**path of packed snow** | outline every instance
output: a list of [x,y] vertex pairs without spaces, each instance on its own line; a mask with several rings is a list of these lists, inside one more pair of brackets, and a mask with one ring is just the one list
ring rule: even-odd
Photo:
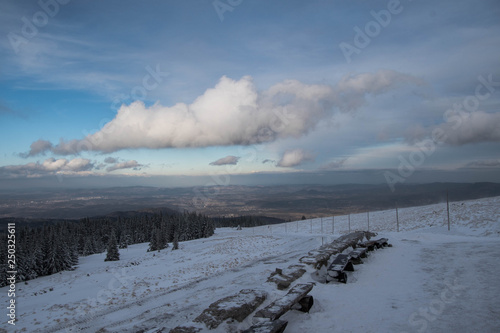
[[[11,332],[131,332],[165,327],[164,331],[192,320],[214,301],[248,288],[263,290],[270,294],[263,307],[286,293],[265,280],[275,268],[286,268],[308,252],[348,231],[348,216],[336,217],[333,226],[331,217],[241,230],[220,228],[212,238],[181,243],[181,250],[146,253],[147,244],[138,244],[121,251],[121,260],[117,262],[104,262],[105,253],[81,258],[78,269],[18,284],[17,303],[18,320],[15,328],[3,321],[1,327]],[[498,262],[500,251],[500,197],[453,203],[451,207],[451,232],[446,229],[446,204],[399,209],[400,233],[396,232],[395,211],[370,212],[370,228],[389,240],[395,246],[377,251],[349,274],[347,284],[316,284],[312,291],[315,303],[309,314],[292,311],[281,317],[289,321],[286,333],[301,332],[439,332],[445,331],[498,332],[500,328],[500,269]],[[251,317],[243,322],[225,324],[210,332],[236,332],[251,325]],[[351,215],[351,230],[368,228],[366,214]],[[297,283],[319,280],[312,268]],[[3,305],[7,299],[7,289],[0,290]]]

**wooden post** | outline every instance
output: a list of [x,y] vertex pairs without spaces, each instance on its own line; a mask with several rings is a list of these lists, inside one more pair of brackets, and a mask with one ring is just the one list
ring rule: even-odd
[[332,216],[332,234],[334,234],[334,217],[336,216]]
[[448,231],[450,231],[450,222],[449,207],[449,201],[448,190],[447,193],[447,217],[448,227]]
[[348,226],[349,234],[351,229],[350,224],[350,213],[348,216]]
[[397,232],[399,232],[399,221],[398,210],[398,206],[396,202],[396,210],[397,226]]
[[368,232],[370,230],[369,225],[370,227],[370,223],[369,212],[367,212],[367,230]]

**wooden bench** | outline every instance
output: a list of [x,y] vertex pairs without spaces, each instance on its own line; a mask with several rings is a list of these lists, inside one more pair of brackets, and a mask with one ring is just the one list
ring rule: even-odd
[[372,240],[360,243],[358,245],[365,248],[369,251],[373,251],[376,247],[377,249],[385,247],[390,246],[388,243],[388,239],[386,238],[381,238],[377,240]]
[[326,281],[327,283],[331,281],[331,279],[336,278],[340,282],[347,283],[347,275],[344,271],[354,271],[353,263],[352,263],[348,254],[339,254],[334,260],[327,270],[327,277]]
[[349,253],[350,260],[354,265],[361,264],[363,263],[361,259],[367,257],[367,249],[365,248],[358,248],[356,249],[355,249]]
[[298,284],[293,287],[286,295],[279,299],[273,302],[265,308],[260,310],[254,315],[254,319],[258,321],[262,319],[267,319],[271,321],[274,321],[291,309],[294,305],[298,303],[302,308],[298,309],[307,313],[313,304],[313,300],[312,296],[307,297],[305,301],[302,301],[313,288],[313,283],[308,283],[306,284]]
[[299,259],[300,262],[306,264],[313,265],[314,268],[318,270],[327,265],[330,258],[332,256],[342,252],[350,247],[354,247],[365,238],[369,239],[377,234],[365,231],[358,231],[348,234],[344,235],[333,241],[332,243],[321,246],[318,250],[312,251],[306,256]]
[[386,247],[389,246],[388,241],[388,239],[386,238],[381,238],[377,240],[375,240],[377,249],[380,248]]
[[276,283],[278,289],[281,290],[287,289],[292,283],[303,275],[306,271],[304,265],[291,265],[284,273],[282,269],[276,268],[275,272],[272,272],[270,276],[267,281]]
[[267,297],[267,293],[261,290],[243,289],[237,294],[223,298],[213,303],[207,308],[197,317],[194,320],[195,323],[203,323],[210,329],[214,329],[228,319],[232,319],[241,322],[262,304]]

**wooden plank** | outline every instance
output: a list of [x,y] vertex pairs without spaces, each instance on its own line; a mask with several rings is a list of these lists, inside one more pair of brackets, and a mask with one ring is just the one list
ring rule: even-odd
[[347,264],[348,266],[349,260],[349,255],[345,254],[339,254],[334,260],[330,266],[329,265],[328,271],[333,271],[342,272],[345,268]]
[[361,264],[363,263],[361,259],[362,258],[366,258],[367,256],[366,252],[366,248],[357,248],[349,253],[349,256],[352,263],[358,265],[356,264]]
[[290,310],[292,306],[305,296],[311,291],[313,287],[312,282],[307,284],[298,284],[291,289],[285,296],[275,301],[263,309],[258,311],[253,318],[265,318],[269,319],[273,321],[277,319]]
[[250,289],[243,289],[238,294],[226,297],[213,303],[196,318],[195,317],[194,322],[203,323],[210,329],[216,328],[223,322],[228,319],[233,319],[241,322],[256,309],[258,308],[267,297],[266,293],[262,291],[258,291]]
[[287,268],[285,272],[277,267],[276,272],[272,272],[267,281],[276,283],[279,290],[283,290],[288,288],[291,284],[293,282],[302,276],[306,271],[304,265],[292,265]]
[[388,239],[386,238],[380,238],[382,239],[375,240],[375,243],[378,249],[379,248],[388,246]]
[[169,331],[169,333],[196,333],[201,332],[202,329],[200,328],[195,327],[191,326],[179,326],[175,328],[174,328]]
[[340,282],[347,283],[347,274],[343,271],[355,271],[349,255],[345,254],[339,254],[334,260],[327,270],[327,284],[330,278],[336,278]]
[[264,321],[260,323],[256,324],[252,326],[248,329],[241,332],[242,333],[283,333],[288,323],[287,321],[277,320],[274,321]]
[[376,243],[375,241],[366,241],[359,244],[358,245],[367,249],[367,251],[373,251],[375,247]]

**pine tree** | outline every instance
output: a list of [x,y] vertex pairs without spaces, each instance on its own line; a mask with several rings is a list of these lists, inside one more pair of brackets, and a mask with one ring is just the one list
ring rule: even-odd
[[158,230],[159,234],[159,244],[161,249],[163,249],[168,248],[167,231],[167,227],[165,221],[163,221],[162,220],[160,229]]
[[93,239],[91,235],[88,235],[85,240],[85,241],[83,249],[83,256],[86,256],[94,254],[95,252],[93,241]]
[[154,227],[151,233],[150,242],[149,247],[147,251],[148,252],[159,250],[159,246],[158,241],[159,240],[158,235],[158,231],[156,227]]
[[8,262],[8,255],[7,246],[4,244],[7,244],[7,236],[5,232],[4,234],[0,234],[0,244],[2,244],[0,247],[0,287],[7,285],[7,271],[9,271]]
[[179,247],[179,237],[178,233],[175,233],[173,241],[173,245],[172,250],[177,250]]
[[130,236],[128,235],[123,232],[120,234],[119,247],[121,249],[123,249],[128,248],[128,245],[130,241]]
[[108,241],[107,251],[107,255],[106,256],[105,261],[118,261],[120,256],[119,253],[118,246],[116,238],[114,231],[111,231],[111,234]]

